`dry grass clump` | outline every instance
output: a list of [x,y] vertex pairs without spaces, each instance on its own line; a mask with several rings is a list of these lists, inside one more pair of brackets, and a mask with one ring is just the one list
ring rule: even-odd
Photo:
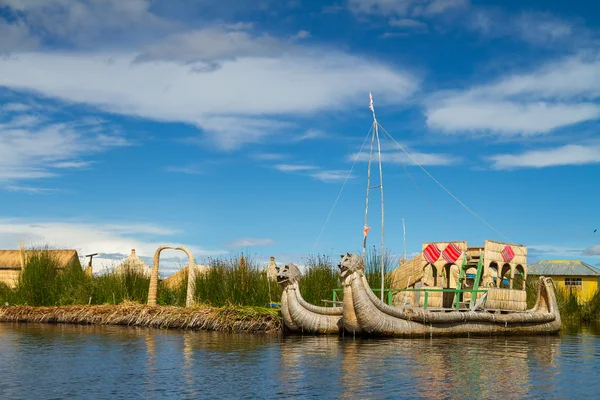
[[74,306],[44,307],[16,306],[0,307],[0,322],[27,322],[50,323],[93,324],[139,326],[159,328],[237,332],[267,332],[280,331],[283,326],[277,310],[261,308],[230,306],[221,308],[207,307],[198,307],[185,308],[169,306],[149,306],[128,302],[118,305]]

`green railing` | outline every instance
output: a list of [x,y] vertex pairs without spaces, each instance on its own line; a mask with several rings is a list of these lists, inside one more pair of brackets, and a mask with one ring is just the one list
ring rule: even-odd
[[[385,299],[386,297],[386,303],[391,306],[393,301],[393,293],[399,290],[397,289],[384,289]],[[332,293],[333,302],[341,302],[341,298],[337,294],[341,292],[343,295],[343,289],[339,288],[337,289],[333,289],[333,295]],[[376,293],[380,293],[382,289],[371,289],[372,291]]]
[[[454,293],[455,297],[463,293],[471,293],[472,300],[476,299],[477,293],[487,293],[487,290],[483,289],[438,289],[418,288],[396,289],[389,288],[384,290],[387,305],[393,306],[393,293],[402,292],[424,292],[423,309],[428,309],[429,292]],[[343,293],[343,289],[333,289],[333,303],[341,301],[338,295],[339,292]],[[460,303],[455,301],[452,302],[454,308],[459,309],[460,307]],[[381,289],[371,289],[374,293],[381,292]]]
[[[406,289],[395,289],[395,291],[400,292],[424,292],[424,302],[423,308],[426,309],[428,308],[428,294],[431,292],[454,293],[455,297],[463,293],[471,293],[472,299],[474,299],[477,293],[487,293],[487,290],[483,289],[435,289],[413,288],[408,288]],[[456,301],[452,302],[454,308],[459,309],[460,307],[460,303]]]

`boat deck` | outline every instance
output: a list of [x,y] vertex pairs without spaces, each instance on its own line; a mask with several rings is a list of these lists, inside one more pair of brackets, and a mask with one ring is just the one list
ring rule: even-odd
[[[464,312],[469,312],[472,311],[468,308],[454,309],[450,308],[434,307],[429,307],[423,311],[438,312],[457,312],[455,311]],[[478,309],[473,311],[475,312],[500,313],[504,314],[511,313],[524,313],[528,311],[507,310],[501,309]],[[423,308],[418,308],[404,307],[413,310],[423,310]]]

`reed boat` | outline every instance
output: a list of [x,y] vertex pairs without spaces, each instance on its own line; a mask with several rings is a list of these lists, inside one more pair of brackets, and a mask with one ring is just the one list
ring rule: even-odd
[[[282,299],[282,313],[285,324],[290,331],[308,331],[318,333],[333,333],[342,328],[350,334],[409,337],[498,335],[554,334],[560,330],[561,321],[552,278],[540,277],[536,302],[533,308],[527,309],[525,284],[527,277],[527,246],[488,240],[480,247],[469,247],[466,241],[423,243],[421,253],[406,263],[406,233],[403,219],[404,241],[404,255],[399,267],[387,276],[393,287],[385,289],[386,276],[385,269],[384,190],[379,129],[415,164],[449,195],[475,217],[501,236],[505,237],[454,195],[418,163],[377,121],[371,94],[369,108],[372,112],[373,124],[365,141],[372,135],[368,161],[366,203],[364,222],[362,256],[346,253],[339,264],[343,295],[342,307],[319,307],[306,303],[301,297],[298,285],[299,271],[291,264],[278,273],[278,279],[284,288]],[[381,205],[381,284],[378,297],[370,287],[365,276],[365,264],[368,232],[369,196],[371,188],[380,191]],[[379,182],[371,183],[371,169],[374,153],[378,158]],[[334,289],[333,303],[340,299]]]
[[[410,337],[459,336],[556,334],[560,330],[561,318],[559,312],[552,279],[547,277],[540,277],[537,299],[534,307],[528,310],[520,310],[522,301],[515,301],[513,309],[496,309],[485,306],[485,301],[490,291],[505,290],[510,295],[513,290],[493,287],[485,287],[481,289],[450,289],[445,292],[453,294],[452,306],[428,308],[427,301],[406,302],[398,306],[387,304],[377,297],[366,282],[364,271],[364,261],[361,256],[348,253],[342,257],[339,267],[345,294],[350,292],[352,301],[344,301],[344,317],[358,325],[362,334],[381,336]],[[466,302],[462,302],[460,296],[466,293],[474,294],[467,299],[471,307],[464,307]],[[444,293],[435,288],[432,293]],[[428,293],[427,289],[413,289]],[[352,325],[345,329],[351,331]],[[444,296],[439,296],[441,302]]]
[[342,321],[343,313],[342,307],[324,307],[316,306],[305,301],[300,293],[299,283],[301,276],[300,271],[296,265],[292,264],[287,264],[282,267],[277,267],[277,282],[282,287],[281,308],[281,314],[286,328],[289,332],[302,333],[329,334],[338,334],[342,331],[343,325]]

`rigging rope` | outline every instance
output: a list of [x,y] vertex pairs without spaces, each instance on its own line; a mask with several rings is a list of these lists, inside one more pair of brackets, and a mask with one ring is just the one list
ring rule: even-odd
[[378,125],[394,143],[405,153],[410,160],[414,163],[437,184],[449,195],[460,204],[468,211],[474,216],[487,226],[509,242],[511,241],[503,234],[486,221],[466,205],[453,194],[435,178],[420,164],[390,135],[379,123]]
[[[402,160],[399,154],[398,155],[398,159],[400,164],[403,168],[415,188],[435,218],[440,227],[444,227],[440,219],[438,214],[433,208],[425,196],[416,183],[412,176],[409,172],[405,164]],[[383,137],[387,140],[385,136]]]
[[315,243],[312,248],[311,252],[313,252],[317,245],[326,227],[335,208],[348,181],[355,166],[359,159],[365,144],[367,140],[373,129],[373,125],[372,125],[368,132],[354,161],[351,168],[348,173],[330,211],[320,232]]

